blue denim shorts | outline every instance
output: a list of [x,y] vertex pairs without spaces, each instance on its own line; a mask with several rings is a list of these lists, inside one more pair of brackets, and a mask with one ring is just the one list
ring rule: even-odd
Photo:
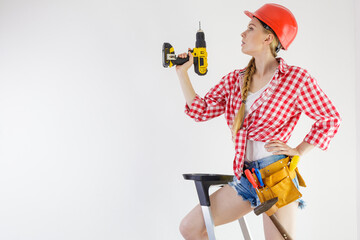
[[[228,183],[231,187],[235,189],[239,196],[240,195],[245,201],[249,201],[254,208],[260,205],[260,201],[257,195],[256,191],[248,180],[244,174],[239,181],[234,175],[233,181]],[[261,169],[279,160],[288,157],[285,155],[273,155],[256,161],[250,162],[245,162],[245,168],[256,168]],[[302,199],[298,199],[297,202],[299,202],[299,208],[302,209],[305,207],[305,203]],[[293,180],[293,181],[296,187],[299,189],[299,185],[297,177],[296,176]]]

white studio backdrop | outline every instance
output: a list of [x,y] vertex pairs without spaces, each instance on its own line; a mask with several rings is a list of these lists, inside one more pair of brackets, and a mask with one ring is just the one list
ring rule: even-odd
[[[355,62],[357,67],[356,68],[356,93],[358,93],[360,92],[360,68],[357,66],[360,66],[360,49],[359,45],[360,39],[360,1],[356,0],[354,1],[355,5],[355,41],[357,44],[356,50],[355,52],[356,56],[356,60]],[[358,233],[357,236],[357,240],[360,240],[360,236],[359,232],[360,226],[360,188],[359,190],[360,182],[360,174],[356,174],[357,180],[357,229]],[[360,128],[356,126],[356,131],[357,135],[356,140],[356,158],[357,166],[356,165],[357,172],[360,168]],[[359,109],[360,103],[360,95],[356,94],[356,104],[357,108],[358,109]],[[357,109],[356,113],[356,122],[360,122],[360,111],[358,110]]]
[[[184,101],[174,69],[162,68],[161,55],[162,42],[170,42],[178,53],[186,51],[188,47],[193,47],[199,20],[206,35],[209,71],[205,77],[199,77],[190,69],[190,76],[197,93],[202,96],[228,72],[245,66],[250,58],[240,52],[241,35],[250,19],[243,14],[244,10],[256,10],[266,1],[143,1],[122,1],[76,0],[48,1],[0,0],[0,239],[11,240],[146,239],[182,239],[178,230],[181,219],[198,201],[194,184],[181,178],[183,173],[196,172],[232,174],[233,147],[230,134],[223,116],[205,123],[196,123],[184,114]],[[289,51],[279,53],[288,63],[308,69],[333,102],[342,116],[343,122],[328,151],[314,150],[301,159],[300,168],[308,187],[302,190],[307,207],[298,214],[297,233],[298,239],[356,239],[356,130],[355,65],[355,16],[353,0],[335,1],[282,1],[276,1],[290,8],[298,20],[299,32]],[[219,239],[242,239],[237,222],[215,228]],[[311,128],[312,121],[303,115],[289,143],[295,147]],[[251,212],[247,218],[254,239],[263,239],[262,219]]]

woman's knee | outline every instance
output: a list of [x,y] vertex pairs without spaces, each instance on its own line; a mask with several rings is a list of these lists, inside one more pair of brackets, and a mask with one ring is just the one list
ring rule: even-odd
[[[196,208],[188,214],[181,222],[179,228],[180,232],[184,238],[184,239],[188,240],[195,239],[202,239],[204,235],[206,232],[205,223],[204,223],[202,215],[199,215],[199,211]],[[202,214],[201,211],[200,214]]]
[[181,222],[179,228],[181,234],[184,238],[185,239],[189,239],[189,238],[192,234],[192,230],[189,222],[184,218]]

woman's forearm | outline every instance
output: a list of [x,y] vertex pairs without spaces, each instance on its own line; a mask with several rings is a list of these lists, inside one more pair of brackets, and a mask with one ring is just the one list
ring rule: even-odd
[[302,156],[314,148],[315,146],[311,144],[304,141],[303,142],[299,144],[296,148],[296,149],[298,152],[300,156]]
[[190,107],[196,95],[196,93],[192,85],[189,77],[187,71],[178,71],[177,74],[180,81],[181,88],[187,104]]

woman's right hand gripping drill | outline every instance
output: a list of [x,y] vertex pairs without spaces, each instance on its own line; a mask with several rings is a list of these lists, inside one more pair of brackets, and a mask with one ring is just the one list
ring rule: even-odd
[[[189,61],[188,61],[182,65],[178,65],[176,66],[176,70],[184,96],[188,106],[190,107],[196,95],[191,83],[187,72],[189,68],[193,65],[193,56],[191,52],[190,51],[190,47],[188,53],[189,57]],[[183,58],[187,58],[187,53],[183,53],[178,55],[178,57]]]
[[191,52],[190,53],[191,49],[189,47],[188,52],[189,53],[182,53],[177,56],[180,58],[187,58],[185,57],[189,56],[189,61],[188,61],[181,65],[176,65],[176,70],[178,75],[184,72],[187,72],[189,68],[193,65],[193,56]]

